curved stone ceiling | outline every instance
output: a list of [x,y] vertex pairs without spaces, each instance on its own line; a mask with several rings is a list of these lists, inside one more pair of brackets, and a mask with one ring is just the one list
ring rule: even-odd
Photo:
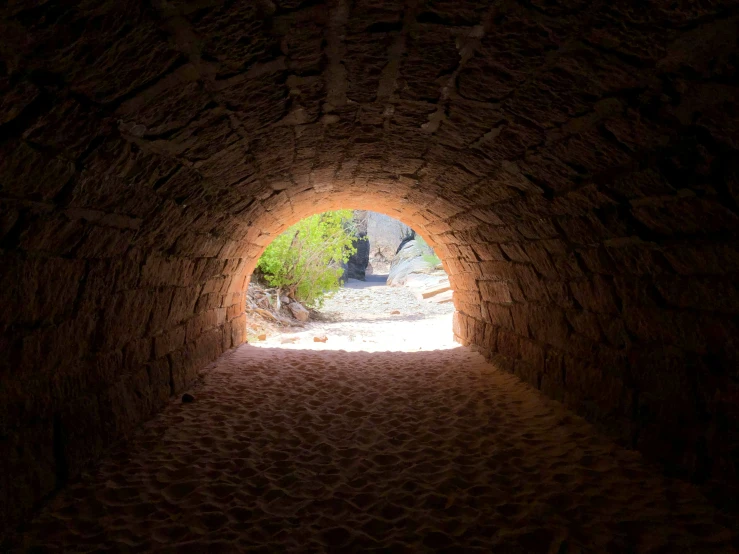
[[0,229],[3,362],[0,368],[0,472],[5,476],[0,521],[15,521],[194,378],[198,370],[244,338],[243,292],[256,259],[273,235],[308,214],[340,207],[368,208],[401,218],[434,243],[451,276],[458,313],[455,331],[464,343],[477,345],[497,363],[681,475],[731,497],[736,488],[736,423],[739,418],[737,247],[737,2],[435,1],[157,1],[7,2],[0,14]]

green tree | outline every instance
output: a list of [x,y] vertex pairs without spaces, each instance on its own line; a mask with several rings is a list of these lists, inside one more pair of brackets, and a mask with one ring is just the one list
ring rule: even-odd
[[422,259],[432,266],[438,266],[441,262],[440,258],[436,255],[434,251],[428,244],[421,236],[416,234],[414,239],[416,243],[424,252],[422,255]]
[[346,262],[356,249],[352,244],[356,237],[352,218],[353,214],[350,209],[317,214],[302,220],[277,237],[267,248],[260,258],[257,267],[263,274],[265,279],[270,285],[288,289],[296,299],[309,306],[318,307],[322,305],[324,294],[337,290],[341,285],[341,278],[343,274],[341,263]]

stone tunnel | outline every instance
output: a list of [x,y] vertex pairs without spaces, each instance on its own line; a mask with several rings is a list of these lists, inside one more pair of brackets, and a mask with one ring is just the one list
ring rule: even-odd
[[739,175],[737,89],[737,2],[588,2],[580,0],[481,1],[421,0],[96,1],[17,0],[0,8],[0,330],[0,528],[15,525],[194,380],[199,370],[245,340],[244,292],[261,251],[286,227],[310,214],[338,208],[372,209],[396,217],[429,238],[450,276],[456,308],[454,334],[496,364],[565,406],[673,476],[695,483],[722,509],[736,509],[739,405]]

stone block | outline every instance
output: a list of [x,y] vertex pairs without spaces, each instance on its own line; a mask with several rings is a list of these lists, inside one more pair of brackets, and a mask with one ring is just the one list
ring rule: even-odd
[[11,141],[3,145],[0,151],[0,181],[3,193],[14,197],[29,198],[35,197],[44,201],[48,201],[52,199],[63,189],[73,176],[75,171],[74,166],[67,160],[60,156],[49,157],[46,153],[35,149],[27,143]]
[[152,359],[152,339],[149,337],[143,337],[129,342],[123,347],[122,352],[123,358],[122,362],[126,372],[139,367]]
[[531,337],[539,342],[547,344],[564,349],[568,348],[568,340],[570,336],[570,328],[563,310],[552,306],[532,305],[526,309],[524,317]]
[[573,296],[584,309],[599,313],[616,314],[620,313],[620,307],[618,303],[613,284],[606,278],[598,276],[594,276],[584,280],[575,280],[570,282],[569,285]]
[[600,319],[596,313],[582,310],[566,311],[566,316],[569,323],[575,332],[597,342],[602,340],[602,336],[600,326]]
[[167,325],[172,325],[177,324],[191,317],[195,312],[195,306],[200,295],[200,286],[192,286],[190,287],[178,287],[174,289],[171,303],[167,320]]
[[699,310],[717,313],[736,314],[739,310],[739,283],[734,276],[722,276],[710,277],[694,275],[689,277],[669,275],[654,276],[654,284],[661,297],[665,300],[668,305],[678,308]]
[[508,306],[486,302],[485,306],[488,317],[488,321],[492,324],[511,331],[514,329],[513,319],[511,313],[511,308]]
[[151,315],[148,326],[148,334],[154,334],[159,333],[164,330],[171,326],[170,316],[170,312],[172,305],[173,298],[177,290],[175,287],[167,286],[155,288],[150,290],[151,302]]
[[199,337],[206,331],[215,327],[217,323],[217,314],[215,310],[208,310],[208,311],[200,313],[189,319],[185,325],[186,329],[186,341],[190,342],[195,340]]
[[682,275],[702,275],[734,273],[739,273],[739,249],[733,245],[717,243],[705,243],[693,244],[683,242],[662,247],[661,252],[675,271]]
[[144,334],[152,312],[152,295],[146,291],[134,290],[128,290],[111,295],[107,304],[106,313],[110,315],[103,320],[100,336],[101,343],[100,347],[104,350],[117,349],[133,339],[141,338]]
[[613,418],[618,418],[631,413],[630,396],[626,390],[623,382],[619,377],[613,376],[573,355],[566,355],[565,360],[565,382],[566,386],[565,403],[587,418],[593,421],[603,421]]
[[511,295],[509,284],[503,281],[478,281],[477,283],[483,301],[499,304],[505,304],[512,303],[513,299]]
[[679,236],[689,234],[703,235],[711,233],[731,232],[739,226],[739,216],[727,208],[717,199],[683,198],[665,199],[661,197],[649,202],[644,201],[632,207],[633,216],[653,232],[663,236]]
[[157,360],[182,347],[185,343],[186,331],[189,325],[189,321],[187,325],[179,325],[164,333],[154,337],[154,359]]

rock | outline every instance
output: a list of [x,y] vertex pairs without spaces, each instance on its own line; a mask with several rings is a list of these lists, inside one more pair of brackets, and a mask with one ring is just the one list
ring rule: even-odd
[[399,315],[401,312],[398,310],[393,310],[393,311],[389,313],[392,315]]
[[415,234],[412,234],[402,239],[397,248],[395,252],[396,257],[401,251],[409,242],[414,241],[415,241]]
[[325,343],[328,340],[326,336],[314,336],[313,339],[314,343],[315,342]]
[[267,336],[266,334],[261,334],[257,337],[259,341],[263,341],[266,340]]
[[300,321],[306,321],[309,319],[310,315],[309,311],[303,306],[297,302],[292,302],[288,304],[288,307],[295,318]]
[[429,299],[432,302],[439,304],[447,303],[453,301],[453,291],[450,289],[442,293],[434,296]]
[[448,279],[446,278],[438,282],[429,285],[415,291],[415,296],[420,300],[424,300],[429,299],[438,295],[452,290]]
[[283,295],[279,297],[281,298],[280,299],[281,303],[286,305],[293,301],[288,297]]
[[399,247],[398,251],[393,258],[387,281],[387,286],[400,286],[405,285],[411,274],[429,274],[437,272],[435,264],[424,258],[432,253],[431,249],[415,240],[405,240]]
[[195,397],[188,393],[184,393],[186,394],[183,394],[181,399],[182,403],[191,403],[195,401]]
[[369,251],[370,245],[368,240],[359,240],[359,239],[352,242],[357,251],[347,261],[344,273],[344,278],[352,278],[364,281],[366,277],[366,268],[369,261]]
[[387,215],[369,211],[367,235],[371,244],[370,259],[367,274],[388,274],[392,259],[397,250],[399,245],[403,240],[412,238],[412,230],[399,221]]
[[369,262],[370,250],[370,244],[367,238],[367,212],[364,210],[355,210],[354,215],[354,221],[357,226],[357,239],[353,241],[353,245],[356,249],[356,251],[343,266],[345,279],[351,278],[361,280],[365,280],[366,270]]
[[444,270],[438,267],[431,256],[432,251],[423,241],[415,240],[404,240],[399,247],[398,251],[393,259],[387,282],[387,286],[404,286],[412,289],[417,300],[431,300],[437,303],[444,303],[451,302],[453,293],[448,276]]

